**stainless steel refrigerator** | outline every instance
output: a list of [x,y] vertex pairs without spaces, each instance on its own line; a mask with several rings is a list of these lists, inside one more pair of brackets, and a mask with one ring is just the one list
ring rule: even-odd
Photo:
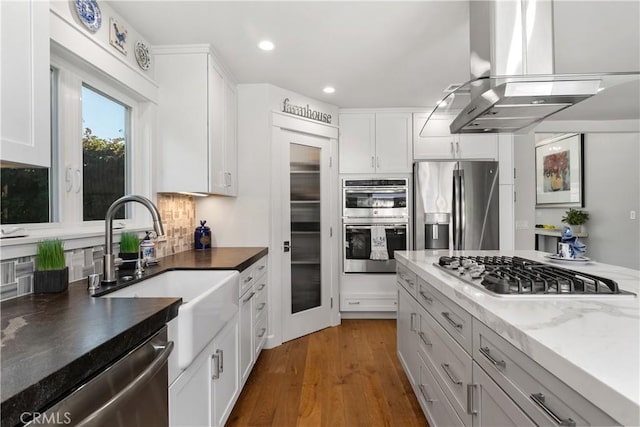
[[414,163],[414,188],[413,211],[414,249],[495,250],[499,249],[499,203],[498,162],[492,161],[424,161]]

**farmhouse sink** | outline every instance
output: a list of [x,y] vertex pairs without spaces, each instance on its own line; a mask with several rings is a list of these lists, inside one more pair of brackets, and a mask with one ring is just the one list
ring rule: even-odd
[[[180,370],[186,369],[191,363],[195,357],[217,334],[238,310],[239,275],[238,271],[201,270],[172,270],[136,283],[125,288],[102,296],[102,298],[143,298],[180,297],[183,301],[178,313],[176,335],[168,338],[175,341],[177,352],[177,365]],[[169,325],[169,336],[172,330],[172,321]]]

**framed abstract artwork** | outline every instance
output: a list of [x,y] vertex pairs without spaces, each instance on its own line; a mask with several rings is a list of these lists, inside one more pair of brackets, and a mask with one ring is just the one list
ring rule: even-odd
[[583,155],[584,147],[584,135],[577,133],[566,133],[568,134],[555,135],[551,138],[542,140],[536,143],[535,150],[536,203],[536,207],[584,207],[584,175],[583,171],[584,163]]

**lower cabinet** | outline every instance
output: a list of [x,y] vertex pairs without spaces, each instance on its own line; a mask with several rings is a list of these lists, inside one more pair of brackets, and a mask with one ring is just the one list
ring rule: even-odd
[[238,346],[239,334],[238,316],[236,315],[226,325],[169,388],[170,426],[219,426],[224,425],[239,394]]
[[418,377],[418,346],[415,325],[415,321],[417,314],[416,304],[411,296],[404,287],[398,285],[398,292],[397,333],[397,345],[399,358],[404,368],[410,382],[415,388]]

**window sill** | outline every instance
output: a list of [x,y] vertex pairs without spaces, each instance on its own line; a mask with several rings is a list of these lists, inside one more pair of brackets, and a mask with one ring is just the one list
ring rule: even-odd
[[[63,241],[65,251],[96,246],[104,245],[105,239],[105,230],[104,225],[70,229],[53,228],[47,229],[29,229],[25,231],[29,234],[25,237],[7,238],[0,239],[0,260],[4,260],[35,255],[37,251],[36,246],[39,241],[50,238],[57,238]],[[122,231],[135,232],[149,231],[149,226],[128,226],[125,228],[114,229],[114,244],[119,241],[119,235]]]

